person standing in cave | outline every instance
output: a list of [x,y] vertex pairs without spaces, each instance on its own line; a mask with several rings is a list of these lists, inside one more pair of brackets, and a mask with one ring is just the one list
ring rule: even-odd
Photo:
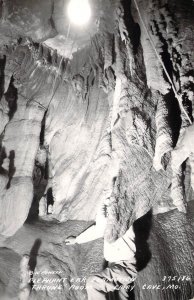
[[76,243],[80,244],[92,241],[99,238],[104,237],[104,258],[108,263],[108,267],[103,271],[89,277],[86,283],[86,288],[88,296],[88,300],[106,300],[106,293],[118,291],[119,297],[120,300],[125,300],[129,299],[129,291],[134,288],[134,282],[137,276],[136,261],[135,253],[136,254],[135,236],[133,226],[130,227],[123,236],[116,239],[117,240],[109,243],[106,232],[107,227],[111,225],[111,219],[115,221],[115,211],[112,207],[110,199],[109,201],[101,204],[96,216],[96,224],[91,226],[79,235],[77,237],[71,236],[64,241],[68,246]]

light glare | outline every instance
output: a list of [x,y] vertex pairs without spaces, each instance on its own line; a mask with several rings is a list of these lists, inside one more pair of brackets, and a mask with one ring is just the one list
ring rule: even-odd
[[76,25],[80,25],[80,26],[85,24],[90,20],[91,16],[91,8],[89,4],[88,0],[71,0],[68,6],[67,13],[68,11],[68,16],[70,20],[70,21]]

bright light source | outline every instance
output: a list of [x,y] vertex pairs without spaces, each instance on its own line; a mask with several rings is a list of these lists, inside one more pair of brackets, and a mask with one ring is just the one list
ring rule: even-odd
[[68,6],[67,10],[70,21],[76,25],[80,25],[80,26],[85,24],[90,20],[91,16],[91,8],[88,0],[71,0]]

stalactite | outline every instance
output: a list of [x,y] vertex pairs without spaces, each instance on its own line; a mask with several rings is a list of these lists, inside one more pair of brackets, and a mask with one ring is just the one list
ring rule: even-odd
[[173,143],[172,140],[172,134],[171,129],[168,122],[168,111],[165,100],[164,100],[162,95],[158,94],[158,101],[156,115],[155,117],[156,121],[157,135],[156,139],[155,154],[153,162],[153,164],[156,170],[159,170],[163,168],[162,163],[162,158],[164,154],[172,150]]
[[191,186],[193,190],[194,193],[194,154],[192,153],[191,153],[189,161],[190,161],[191,171]]
[[171,196],[173,200],[173,203],[178,210],[182,212],[186,213],[186,205],[185,196],[183,188],[183,180],[182,170],[181,166],[178,170],[173,172],[172,181],[171,192]]

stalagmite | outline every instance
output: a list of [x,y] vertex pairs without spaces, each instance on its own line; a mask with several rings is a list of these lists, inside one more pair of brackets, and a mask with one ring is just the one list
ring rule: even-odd
[[18,299],[21,300],[28,300],[30,295],[31,290],[30,285],[30,276],[29,259],[30,259],[28,255],[24,255],[21,260],[20,265],[20,281],[19,292]]

